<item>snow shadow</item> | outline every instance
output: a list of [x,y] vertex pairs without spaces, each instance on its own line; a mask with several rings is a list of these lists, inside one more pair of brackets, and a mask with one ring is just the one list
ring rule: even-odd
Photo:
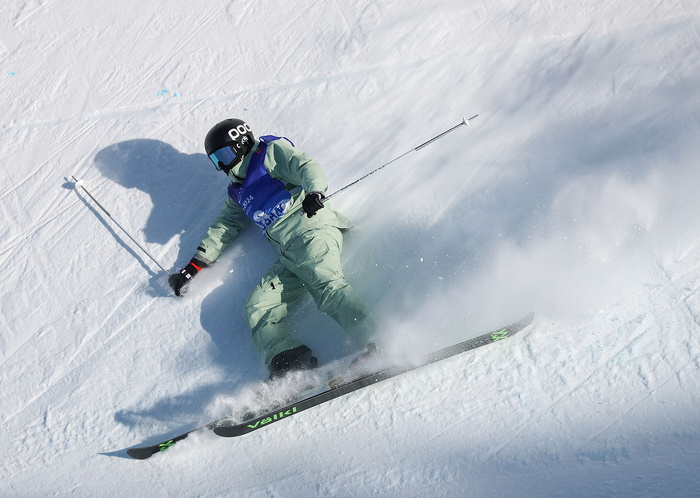
[[[127,189],[137,189],[150,197],[152,207],[142,232],[135,235],[138,240],[144,237],[147,244],[168,244],[175,237],[179,237],[178,255],[174,266],[183,266],[189,261],[208,228],[220,211],[226,196],[227,179],[214,169],[204,154],[185,154],[163,141],[147,139],[136,139],[113,144],[97,153],[95,163],[103,175]],[[206,360],[207,366],[217,365],[223,368],[229,381],[224,384],[210,383],[176,397],[157,401],[147,410],[138,412],[122,411],[116,414],[116,420],[129,426],[144,418],[157,418],[164,413],[173,418],[200,416],[204,405],[242,379],[260,378],[261,367],[242,314],[242,307],[250,290],[272,263],[245,257],[246,253],[233,248],[225,252],[213,271],[204,272],[190,288],[191,299],[202,299],[200,318],[202,328],[211,338]],[[131,253],[151,274],[150,290],[154,298],[171,294],[162,274],[151,271],[152,263],[131,246],[125,235],[116,231],[100,216],[117,241]],[[250,243],[249,249],[251,254],[264,252],[262,237],[244,233],[239,240]],[[245,269],[237,268],[233,260],[241,256],[248,265]],[[195,363],[203,361],[199,358],[191,361]],[[97,209],[90,208],[98,216]],[[229,273],[223,268],[232,268]]]
[[142,231],[146,243],[166,245],[175,235],[180,237],[180,253],[177,259],[178,263],[188,259],[211,221],[215,218],[225,197],[225,178],[213,168],[204,154],[186,154],[161,141],[149,139],[135,139],[114,144],[96,153],[94,162],[103,175],[127,189],[137,189],[147,194],[151,198],[152,209]]

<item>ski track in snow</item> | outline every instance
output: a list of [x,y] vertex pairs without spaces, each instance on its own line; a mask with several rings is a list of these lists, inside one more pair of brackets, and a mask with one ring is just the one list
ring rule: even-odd
[[[1,87],[0,264],[4,270],[0,296],[0,496],[121,496],[145,491],[161,496],[698,496],[700,380],[700,245],[697,158],[700,154],[700,4],[690,0],[533,2],[351,0],[346,2],[125,2],[8,0],[0,8]],[[502,324],[534,309],[535,323],[515,338],[418,370],[336,400],[236,440],[199,433],[144,463],[125,458],[126,447],[156,442],[210,421],[251,399],[264,375],[240,311],[248,293],[276,258],[258,233],[248,232],[178,300],[168,294],[165,276],[112,221],[117,220],[168,269],[185,264],[224,200],[226,180],[211,167],[202,150],[203,135],[222,117],[242,117],[259,133],[286,135],[325,164],[332,192],[477,112],[479,119],[334,198],[333,205],[358,223],[345,239],[344,265],[349,279],[383,317],[389,346],[411,357]],[[344,334],[307,299],[291,319],[296,333],[327,363],[354,351]],[[72,183],[74,174],[111,214],[113,220]]]

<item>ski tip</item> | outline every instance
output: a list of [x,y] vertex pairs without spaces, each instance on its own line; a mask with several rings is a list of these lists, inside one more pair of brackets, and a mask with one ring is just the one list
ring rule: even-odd
[[147,448],[132,448],[127,450],[126,451],[127,455],[134,459],[140,460],[144,460],[148,458],[153,455],[156,451],[151,451]]
[[529,313],[518,322],[516,324],[517,327],[521,329],[526,327],[530,325],[532,323],[535,314],[534,311],[530,311]]
[[511,336],[518,333],[527,327],[531,324],[534,318],[534,312],[532,311],[525,315],[524,317],[508,326],[503,329],[507,334],[507,336]]

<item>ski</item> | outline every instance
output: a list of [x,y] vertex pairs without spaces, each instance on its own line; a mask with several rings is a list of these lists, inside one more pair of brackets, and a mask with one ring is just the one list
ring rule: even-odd
[[392,366],[347,382],[287,405],[256,416],[240,423],[232,423],[230,418],[226,417],[190,431],[155,445],[128,449],[126,454],[136,459],[144,459],[167,449],[195,432],[209,430],[222,437],[235,437],[244,435],[301,412],[363,388],[454,356],[510,337],[521,331],[533,321],[534,313],[529,314],[513,324],[442,349],[427,355],[419,362],[409,365]]
[[[183,440],[193,433],[213,430],[214,428],[226,423],[230,424],[232,417],[227,416],[174,437],[160,443],[149,446],[135,447],[126,450],[128,455],[133,458],[141,460],[146,459],[155,454],[163,451],[169,448],[179,441]],[[265,406],[259,406],[254,412],[250,409],[244,409],[242,417],[246,420],[250,420],[258,414],[267,412],[278,406],[283,406],[293,399],[297,399],[303,396],[311,390],[318,389],[318,385],[306,383],[294,387],[294,394],[287,393],[282,400],[277,399]]]

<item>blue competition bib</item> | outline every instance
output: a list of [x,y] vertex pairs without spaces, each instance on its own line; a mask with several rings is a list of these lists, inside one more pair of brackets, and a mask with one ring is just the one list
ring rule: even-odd
[[269,227],[286,214],[291,205],[291,194],[284,187],[284,183],[271,177],[265,168],[264,163],[268,142],[280,139],[280,137],[272,136],[262,136],[260,140],[260,144],[250,160],[246,176],[242,184],[232,182],[228,188],[228,195],[240,205],[248,217],[265,232]]

